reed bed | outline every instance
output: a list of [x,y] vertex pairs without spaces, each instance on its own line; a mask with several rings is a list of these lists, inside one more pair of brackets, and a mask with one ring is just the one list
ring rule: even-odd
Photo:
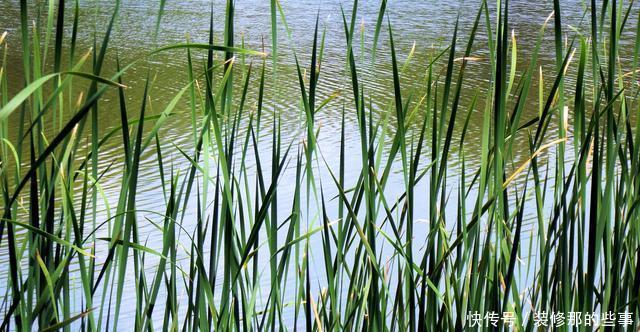
[[[433,52],[419,92],[404,90],[402,76],[412,69],[411,54],[396,55],[393,21],[385,0],[381,0],[371,48],[359,45],[358,0],[339,14],[345,28],[343,95],[321,96],[325,32],[320,21],[310,28],[314,43],[292,49],[299,93],[296,97],[301,123],[292,140],[281,119],[281,110],[268,106],[273,93],[264,86],[282,84],[279,33],[291,38],[285,11],[277,0],[270,1],[270,43],[260,50],[249,49],[234,28],[235,2],[227,1],[225,13],[212,10],[208,43],[164,44],[161,32],[165,0],[159,2],[154,32],[155,48],[131,63],[121,63],[110,40],[122,10],[118,0],[108,24],[88,53],[75,44],[83,18],[77,1],[48,1],[41,19],[32,25],[28,1],[20,0],[20,45],[10,45],[0,36],[3,58],[0,74],[0,172],[3,212],[0,224],[0,246],[7,254],[0,305],[2,330],[164,330],[268,330],[347,331],[540,330],[538,312],[628,313],[639,316],[640,274],[640,172],[637,71],[640,52],[640,30],[635,3],[616,0],[588,3],[581,26],[563,26],[560,0],[554,0],[554,13],[541,22],[531,58],[518,60],[517,41],[510,28],[510,1],[499,0],[495,6],[480,1],[463,38],[457,22],[447,46]],[[154,56],[165,53],[187,58],[184,82],[159,112],[149,109]],[[390,61],[393,99],[382,110],[374,108],[361,60],[365,55],[375,62]],[[146,152],[156,154],[154,169],[161,179],[163,210],[149,211],[140,208],[141,156]],[[319,136],[325,134],[315,116],[329,108],[341,111],[340,144],[337,155],[325,155]],[[464,88],[469,62],[474,60],[478,49],[486,50],[489,88],[475,91]],[[178,116],[191,116],[190,146],[167,145],[161,132]],[[358,129],[359,163],[345,163],[347,112]],[[553,35],[556,56],[553,74],[542,76],[537,57],[548,35]],[[118,175],[117,203],[98,213],[104,198],[101,184],[114,169]],[[513,321],[497,320],[496,326],[472,327],[471,312],[485,317],[489,313],[513,313]],[[138,96],[127,95],[132,66],[143,67],[144,93]],[[121,158],[103,167],[101,151],[106,141],[119,141]],[[467,137],[471,112],[482,113],[481,137]],[[635,38],[630,61],[620,61],[621,35]],[[102,128],[97,115],[107,111],[121,122],[114,128]],[[6,57],[15,48],[22,53],[22,68],[8,68]],[[401,178],[401,195],[389,194],[389,178]],[[215,43],[213,21],[224,21],[223,39]],[[522,161],[512,150],[523,141],[529,156]],[[103,69],[106,59],[117,59],[117,70],[107,75]],[[465,151],[465,140],[479,139],[480,151]],[[278,192],[283,182],[294,183],[291,196]],[[390,49],[390,58],[376,54],[382,40]],[[479,168],[467,166],[466,156],[479,155]],[[8,80],[11,70],[22,71],[22,81]],[[528,234],[522,229],[528,215],[535,229]],[[147,244],[149,235],[161,240],[157,249]],[[180,164],[165,162],[169,154],[180,156]],[[540,105],[537,114],[525,111],[530,103]],[[117,102],[105,102],[107,92],[117,94]],[[418,209],[428,211],[418,228]],[[141,224],[151,225],[151,235],[141,233]],[[611,329],[636,329],[635,324]],[[256,84],[258,95],[247,92]],[[574,330],[568,324],[555,330]]]

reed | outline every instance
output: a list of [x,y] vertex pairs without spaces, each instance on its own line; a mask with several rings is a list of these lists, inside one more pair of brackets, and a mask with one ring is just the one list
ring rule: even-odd
[[[499,0],[495,6],[480,0],[469,27],[452,24],[452,38],[445,47],[433,50],[419,90],[406,89],[403,77],[414,70],[411,51],[402,63],[394,39],[394,17],[381,0],[370,48],[364,48],[365,33],[358,34],[359,1],[340,13],[345,38],[343,90],[330,96],[321,95],[326,30],[319,19],[311,29],[312,45],[291,44],[296,76],[290,83],[282,72],[282,39],[292,40],[284,9],[277,0],[270,1],[270,49],[249,50],[235,28],[235,1],[226,1],[222,39],[218,44],[213,27],[223,14],[211,8],[208,43],[164,44],[161,32],[165,1],[160,2],[153,32],[154,48],[126,65],[117,58],[112,33],[124,9],[117,0],[109,22],[91,50],[81,50],[76,42],[83,20],[78,1],[48,1],[43,18],[31,25],[30,4],[20,0],[20,45],[9,45],[3,33],[0,40],[3,56],[0,71],[0,171],[3,211],[0,226],[0,247],[7,252],[1,289],[2,330],[88,330],[185,331],[189,330],[430,331],[473,329],[467,313],[514,312],[513,327],[500,319],[495,329],[539,330],[533,312],[631,313],[638,320],[640,287],[640,169],[637,74],[640,54],[640,17],[633,1],[591,1],[579,26],[567,28],[560,15],[564,3],[554,0],[554,14],[539,21],[539,32],[524,67],[510,23],[512,10],[508,0]],[[150,106],[156,57],[162,54],[186,57],[183,82],[159,113]],[[375,102],[369,86],[366,63],[390,62],[391,100]],[[282,110],[272,105],[284,83],[298,87],[298,127],[283,129]],[[326,134],[316,115],[330,108],[340,111],[339,154],[325,155],[321,137]],[[140,187],[150,167],[160,177],[162,209],[150,211],[140,206]],[[478,49],[486,51],[489,86],[467,89],[469,65]],[[189,147],[164,141],[162,133],[176,117],[190,117]],[[538,56],[552,28],[556,66],[543,78]],[[21,50],[23,80],[10,81],[7,54]],[[347,163],[347,129],[357,127],[359,163]],[[620,61],[622,34],[636,38],[630,61]],[[468,137],[471,113],[481,113],[480,138]],[[102,186],[110,178],[120,183],[111,206]],[[108,163],[103,147],[114,140],[119,146],[119,159]],[[101,129],[99,114],[117,114],[119,126]],[[529,155],[523,160],[514,153],[514,145],[526,142]],[[116,58],[116,69],[110,77],[103,69],[109,56]],[[142,94],[133,96],[127,85],[144,80]],[[391,194],[390,180],[399,177],[401,194]],[[479,139],[479,152],[464,147],[470,139]],[[153,153],[154,165],[142,164],[144,153]],[[479,153],[479,166],[470,166],[467,157]],[[291,194],[282,193],[283,182],[293,183]],[[539,105],[537,115],[525,110],[531,104]],[[167,162],[168,155],[177,155],[181,163]],[[424,209],[426,226],[416,226]],[[116,102],[105,100],[108,92],[118,97]],[[533,229],[530,234],[524,229],[529,218]],[[379,54],[387,46],[389,58]]]

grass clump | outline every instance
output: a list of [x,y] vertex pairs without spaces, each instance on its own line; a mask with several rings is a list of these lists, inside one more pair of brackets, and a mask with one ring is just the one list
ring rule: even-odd
[[[283,118],[287,111],[274,105],[287,78],[280,38],[293,39],[282,5],[274,0],[270,2],[270,50],[251,50],[235,30],[235,1],[226,1],[221,42],[212,27],[223,15],[211,8],[207,43],[164,44],[161,32],[166,2],[160,2],[153,32],[153,50],[124,65],[113,48],[113,32],[124,9],[117,0],[103,36],[83,55],[76,41],[83,18],[78,2],[49,1],[42,18],[30,26],[30,4],[20,0],[20,68],[10,68],[7,54],[12,51],[4,33],[0,38],[4,58],[0,74],[0,173],[3,213],[0,223],[0,248],[5,251],[0,330],[296,330],[397,330],[426,331],[474,329],[467,313],[513,312],[513,321],[497,320],[495,329],[538,330],[537,312],[629,313],[637,317],[640,282],[638,229],[640,193],[637,66],[640,32],[633,2],[592,0],[581,23],[568,33],[561,16],[563,4],[555,0],[553,15],[542,21],[523,69],[510,19],[513,14],[509,1],[479,2],[468,28],[456,21],[447,47],[432,51],[419,89],[407,89],[404,77],[413,69],[413,50],[402,64],[388,2],[381,1],[370,48],[366,48],[364,30],[357,36],[359,3],[339,13],[344,35],[344,73],[340,93],[323,94],[326,31],[316,17],[311,46],[292,46],[295,94],[297,125]],[[155,58],[163,54],[186,58],[183,82],[157,113],[153,109]],[[369,90],[366,61],[389,64],[390,100],[380,100]],[[338,153],[324,144],[320,115],[330,108],[339,111]],[[190,117],[189,144],[173,144],[162,137],[165,129],[180,116]],[[549,29],[553,29],[554,67],[545,84],[539,58]],[[159,181],[161,209],[149,210],[141,202],[144,182]],[[470,65],[480,59],[487,68],[486,86],[468,90]],[[633,34],[636,48],[622,58],[622,35]],[[116,142],[119,159],[105,162],[107,142]],[[103,112],[116,117],[119,124],[103,129]],[[143,93],[136,95],[127,87],[142,78]],[[107,194],[103,189],[109,180],[118,182],[116,194]],[[11,70],[22,72],[22,81],[8,80]],[[477,152],[466,148],[469,140],[477,140]],[[478,126],[479,137],[470,137],[470,125]],[[467,162],[472,154],[478,154],[478,165]],[[112,57],[116,68],[106,75]],[[147,179],[150,168],[158,178]],[[514,150],[526,150],[524,158]]]

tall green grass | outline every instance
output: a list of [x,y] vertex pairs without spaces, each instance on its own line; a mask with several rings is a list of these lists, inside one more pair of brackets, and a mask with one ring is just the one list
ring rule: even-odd
[[[447,47],[432,52],[419,91],[405,89],[403,76],[413,69],[411,52],[401,64],[394,37],[393,17],[385,0],[380,3],[370,51],[364,48],[364,33],[356,34],[360,3],[339,13],[344,30],[345,88],[342,95],[322,96],[325,31],[317,18],[311,45],[293,46],[296,80],[283,82],[280,39],[293,39],[283,8],[277,0],[270,1],[271,45],[266,52],[248,49],[235,29],[235,3],[227,0],[221,44],[214,44],[214,21],[222,20],[222,13],[211,9],[208,43],[163,44],[160,34],[165,2],[160,2],[154,32],[154,50],[130,63],[122,64],[113,49],[112,33],[123,10],[117,0],[106,30],[87,53],[75,44],[83,18],[77,1],[48,1],[43,19],[31,26],[30,4],[22,0],[20,6],[20,45],[9,45],[5,34],[1,35],[0,111],[2,218],[0,225],[0,248],[5,249],[1,330],[295,330],[437,331],[470,328],[466,313],[514,312],[516,330],[538,330],[532,312],[628,312],[638,316],[640,288],[639,241],[640,171],[637,70],[640,53],[640,25],[629,17],[638,14],[633,2],[592,0],[577,31],[568,35],[560,14],[564,4],[554,0],[554,15],[539,20],[540,29],[524,69],[510,23],[512,12],[509,1],[498,0],[496,7],[480,0],[468,28],[456,22]],[[147,60],[166,52],[186,58],[184,83],[159,113],[150,110],[153,64]],[[287,139],[279,108],[267,108],[283,83],[299,87],[300,141]],[[390,63],[391,100],[374,104],[368,88],[366,60]],[[341,110],[339,155],[324,155],[318,113],[329,107]],[[140,206],[141,167],[154,167],[161,181],[163,210],[149,211]],[[165,144],[161,132],[177,116],[190,116],[192,147]],[[468,67],[478,49],[488,51],[489,88],[468,90]],[[538,58],[549,29],[554,29],[555,69],[544,81]],[[360,163],[346,163],[348,112],[355,120]],[[117,169],[117,203],[99,214],[98,207],[106,198],[101,184]],[[9,81],[7,53],[21,51],[23,81]],[[143,94],[134,96],[127,88],[134,66],[145,72]],[[101,154],[106,142],[118,141],[122,161],[105,163]],[[622,34],[635,36],[630,62],[620,60]],[[468,129],[473,112],[482,113],[481,138],[470,137]],[[120,124],[115,128],[101,128],[100,113],[117,111]],[[401,195],[388,194],[393,172],[400,172]],[[140,225],[149,223],[160,247],[152,248]],[[513,148],[524,141],[530,154],[522,161]],[[426,232],[416,226],[421,208],[427,209]],[[140,165],[146,151],[154,152],[154,166]],[[103,69],[109,56],[117,59],[113,75]],[[169,154],[178,155],[186,167],[164,162]],[[469,151],[464,143],[478,138],[480,151]],[[284,182],[293,183],[290,197],[278,192]],[[479,153],[479,167],[470,167],[467,157]],[[534,230],[528,235],[524,229],[527,216],[532,218]],[[526,110],[531,103],[540,105],[537,117]],[[104,101],[107,92],[118,96],[116,103]],[[384,38],[390,57],[379,54]],[[495,328],[509,330],[501,319]]]

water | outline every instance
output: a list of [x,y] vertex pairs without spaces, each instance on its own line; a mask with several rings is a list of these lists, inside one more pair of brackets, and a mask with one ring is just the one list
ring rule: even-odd
[[[281,114],[284,145],[304,139],[304,116],[300,109],[300,94],[293,55],[295,49],[302,65],[308,68],[315,21],[318,16],[326,39],[317,100],[321,101],[333,95],[339,95],[316,115],[316,124],[320,127],[319,148],[329,167],[337,173],[340,139],[341,111],[345,106],[347,165],[360,163],[360,140],[346,66],[346,45],[340,10],[342,5],[349,18],[352,3],[330,0],[320,4],[314,1],[281,1],[291,33],[290,38],[281,23],[278,33],[279,55],[277,88],[268,78],[260,143],[265,147],[270,146],[274,110]],[[207,42],[210,10],[214,10],[214,30],[219,33],[214,43],[221,44],[224,21],[224,1],[167,1],[157,43],[153,39],[158,3],[150,1],[128,1],[123,1],[103,73],[107,77],[115,73],[116,52],[123,64],[142,58],[157,46],[185,42],[187,34],[192,42]],[[461,20],[457,54],[462,55],[479,4],[471,1],[389,1],[387,14],[391,21],[400,63],[404,62],[413,46],[415,52],[408,67],[402,74],[403,95],[421,95],[425,90],[423,82],[430,59],[450,43],[456,19]],[[376,61],[371,58],[373,31],[379,8],[379,1],[365,1],[360,4],[358,20],[364,30],[364,57],[358,28],[354,49],[367,96],[371,97],[372,105],[377,117],[383,117],[393,111],[393,88],[387,26],[382,29]],[[131,117],[136,117],[147,71],[153,79],[150,94],[151,113],[160,113],[169,101],[187,82],[185,51],[169,51],[140,62],[124,76]],[[478,169],[484,92],[488,87],[490,74],[486,30],[483,17],[471,56],[479,59],[469,63],[465,76],[459,122],[453,137],[458,137],[472,97],[477,92],[480,99],[472,113],[465,146],[466,167],[471,170]],[[536,2],[519,0],[510,2],[511,23],[518,45],[518,73],[524,71],[529,64],[540,26],[553,10],[552,1]],[[244,42],[246,48],[271,52],[269,2],[249,0],[236,2],[236,43]],[[172,145],[192,152],[193,140],[188,98],[184,97],[161,132],[160,138],[163,151],[173,151],[163,156],[166,165],[185,170],[190,166]],[[10,0],[0,2],[0,31],[8,30],[10,94],[15,94],[22,86],[21,58],[19,36],[19,2]],[[160,212],[165,208],[155,149],[149,147],[142,156],[138,200],[138,209]],[[114,5],[92,1],[81,1],[78,53],[84,53],[92,46],[95,30],[100,41]],[[123,157],[120,137],[116,135],[103,146],[99,157],[101,170],[112,164],[111,168],[101,179],[100,184],[111,209],[116,205],[120,186]],[[569,26],[584,30],[589,28],[582,20],[586,7],[583,1],[571,0],[562,3],[563,23],[569,39],[574,35]],[[100,106],[99,122],[102,134],[119,125],[117,94],[113,92],[106,94]],[[545,82],[553,82],[555,67],[552,23],[548,28],[538,62],[545,74]],[[159,222],[158,215],[139,213],[140,239],[156,250],[162,247],[156,228],[144,218]],[[248,110],[256,110],[260,57],[248,57],[241,62],[254,65],[248,97]],[[289,203],[294,189],[295,168],[292,163],[279,183],[278,200]],[[453,166],[448,169],[448,185],[453,198],[457,188],[459,152],[456,145],[450,157]],[[120,328],[130,327],[133,311],[125,309],[135,305],[135,298],[126,290]],[[535,79],[522,122],[537,116],[537,83]],[[523,134],[514,145],[514,163],[518,165],[530,156]],[[397,197],[405,190],[401,174],[394,174],[389,181],[387,197]],[[418,210],[417,219],[427,219],[427,184],[425,180],[416,189],[423,208]],[[195,227],[195,200],[192,199],[182,226],[190,233]],[[416,223],[416,247],[421,248],[428,229],[426,224]],[[631,53],[632,37],[622,34],[622,58]],[[327,168],[322,162],[316,170],[325,183],[332,184]],[[360,167],[347,168],[345,176],[353,185],[359,174]],[[101,199],[97,221],[102,222],[111,213]],[[4,245],[0,250],[0,272],[9,269]],[[98,242],[97,256],[100,263],[106,256],[106,243]],[[196,68],[206,62],[205,52],[194,51]],[[38,10],[46,14],[45,3],[31,6],[30,13],[36,19]],[[325,284],[324,272],[310,272],[319,285]],[[10,136],[15,139],[18,118],[10,119]],[[261,151],[263,165],[270,165],[270,151]],[[323,262],[319,247],[312,259],[320,266]],[[260,257],[261,264],[268,275],[268,257]],[[392,248],[382,248],[382,261],[392,253]],[[249,169],[255,171],[255,158],[248,156]],[[310,227],[319,222],[311,208]],[[528,223],[522,234],[530,234],[536,228]],[[319,235],[311,239],[311,247],[320,246]],[[565,83],[570,88],[576,83],[570,74]],[[65,32],[67,39],[71,31],[69,15]],[[270,289],[268,277],[263,277],[264,289]],[[291,204],[281,204],[284,217]],[[244,77],[237,75],[234,82],[239,86]],[[495,16],[495,4],[490,3],[490,12]],[[135,287],[131,279],[126,289],[131,290]],[[153,271],[152,257],[146,265]],[[287,309],[286,316],[292,320],[292,311]],[[178,263],[188,267],[188,259]],[[337,193],[329,191],[326,196],[331,197]],[[181,236],[180,241],[188,241],[188,237]],[[569,157],[574,154],[567,145]],[[457,211],[447,211],[454,217]],[[221,270],[217,281],[222,282]],[[107,236],[103,230],[98,236]],[[250,173],[249,184],[254,181]]]

